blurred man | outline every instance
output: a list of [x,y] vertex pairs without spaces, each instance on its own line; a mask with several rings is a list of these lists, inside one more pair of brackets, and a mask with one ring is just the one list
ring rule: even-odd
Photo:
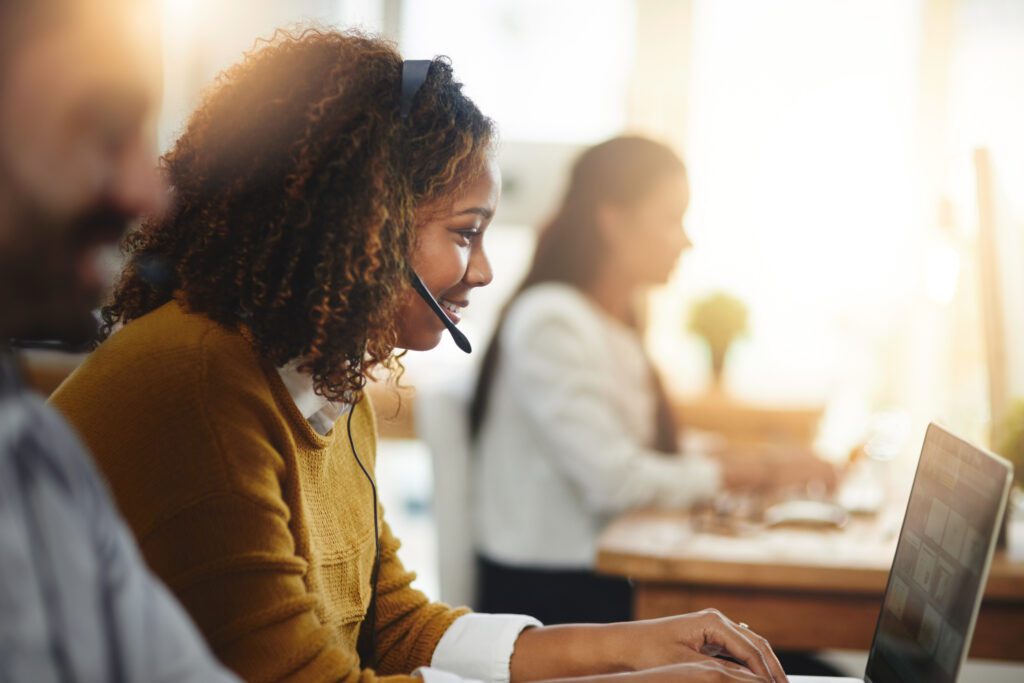
[[57,339],[78,344],[90,338],[96,328],[92,312],[105,285],[102,252],[115,244],[136,215],[160,209],[165,194],[153,171],[151,126],[160,88],[155,19],[139,0],[0,0],[0,616],[0,681],[129,681],[232,680],[212,658],[185,613],[148,571],[81,444],[60,418],[20,385],[5,342],[10,339]]

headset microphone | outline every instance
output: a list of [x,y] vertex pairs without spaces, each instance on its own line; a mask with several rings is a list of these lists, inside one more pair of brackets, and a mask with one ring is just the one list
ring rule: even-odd
[[471,345],[466,336],[462,333],[448,316],[437,301],[426,287],[421,278],[414,271],[410,271],[410,277],[413,287],[434,313],[443,323],[451,335],[457,346],[466,353],[470,353],[472,349]]

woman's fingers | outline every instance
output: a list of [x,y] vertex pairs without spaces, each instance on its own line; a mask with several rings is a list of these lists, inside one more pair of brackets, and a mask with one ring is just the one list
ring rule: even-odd
[[752,672],[776,683],[787,681],[784,671],[766,639],[746,627],[742,628],[716,610],[706,610],[700,614],[704,622],[704,653],[711,654],[707,646],[720,647],[720,652],[743,663]]
[[674,672],[684,681],[698,683],[717,683],[721,682],[762,683],[771,680],[755,673],[746,668],[734,663],[721,660],[710,659],[706,661],[689,663],[684,665]]
[[760,648],[734,624],[717,610],[710,609],[701,612],[703,645],[700,651],[704,654],[714,656],[724,654],[742,663],[754,673],[774,680],[769,664]]
[[767,664],[773,679],[779,683],[782,683],[788,680],[782,666],[774,652],[768,640],[762,636],[752,631],[747,627],[743,627],[743,633],[752,640],[754,644],[762,654]]
[[770,681],[771,679],[755,673],[745,666],[730,660],[711,657],[706,657],[692,663],[695,665],[703,665],[704,667],[715,671],[723,669],[730,673],[729,681],[735,679],[746,681],[750,680],[765,681]]

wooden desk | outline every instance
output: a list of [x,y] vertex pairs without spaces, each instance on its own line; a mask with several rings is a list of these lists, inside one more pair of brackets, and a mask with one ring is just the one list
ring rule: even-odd
[[[903,510],[873,519],[855,519],[841,532],[773,530],[746,537],[732,537],[694,531],[684,513],[633,512],[616,519],[600,538],[597,566],[599,572],[632,578],[635,584],[634,605],[636,618],[651,618],[715,607],[737,621],[744,621],[772,642],[775,648],[792,650],[869,649],[884,592]],[[970,653],[972,657],[1024,661],[1024,523],[1012,524],[1009,551],[999,551],[994,560]]]

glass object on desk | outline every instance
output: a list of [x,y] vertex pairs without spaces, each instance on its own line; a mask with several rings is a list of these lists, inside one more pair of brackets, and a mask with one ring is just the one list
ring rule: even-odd
[[837,494],[837,503],[853,514],[874,514],[880,510],[887,497],[887,489],[893,462],[906,450],[910,431],[910,419],[906,412],[893,410],[875,413],[870,420],[864,445],[860,450],[865,457],[857,459],[853,462]]
[[742,492],[723,490],[710,501],[694,508],[690,518],[691,527],[694,531],[713,534],[738,537],[756,535],[760,530],[765,503],[762,496],[755,492]]

